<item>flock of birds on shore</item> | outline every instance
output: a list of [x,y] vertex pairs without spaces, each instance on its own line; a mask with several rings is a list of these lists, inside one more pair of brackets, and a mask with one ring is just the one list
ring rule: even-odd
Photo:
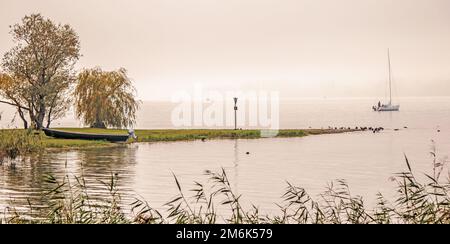
[[[354,127],[356,128],[348,127],[333,127],[329,126],[328,129],[333,130],[349,130],[366,131],[372,131],[374,133],[378,133],[386,129],[383,127]],[[393,130],[397,131],[400,129],[395,129]],[[406,129],[407,127],[405,126],[404,128]]]
[[[329,126],[328,129],[331,130],[348,130],[365,131],[371,131],[374,133],[378,133],[386,129],[383,127],[354,127],[356,128],[348,127],[333,127]],[[401,129],[395,128],[394,131],[398,131]],[[403,129],[408,129],[408,127],[406,126],[404,126]],[[441,132],[441,130],[439,129],[437,129],[437,132]],[[311,128],[310,126],[309,128]]]

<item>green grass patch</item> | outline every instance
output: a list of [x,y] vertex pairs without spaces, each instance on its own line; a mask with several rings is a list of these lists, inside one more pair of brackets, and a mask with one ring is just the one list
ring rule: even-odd
[[30,130],[0,130],[0,164],[6,159],[11,159],[13,160],[22,155],[32,153],[38,151],[42,148],[41,141],[41,137],[39,133],[35,133]]
[[[45,148],[64,149],[92,148],[103,147],[113,147],[121,144],[104,141],[86,140],[58,139],[45,136],[44,132],[39,132],[27,130],[10,129],[12,130],[0,130],[0,135],[2,139],[0,143],[0,151],[5,151],[21,154]],[[152,142],[175,141],[185,141],[215,139],[257,139],[263,137],[260,130],[243,130],[221,129],[165,129],[161,130],[136,130],[135,132],[138,137],[137,142]],[[309,129],[308,129],[289,129],[285,130],[279,130],[276,137],[301,137],[311,135],[349,132],[354,130]],[[55,128],[58,130],[72,132],[98,134],[127,134],[128,130],[114,129],[78,128]],[[133,143],[133,140],[128,141]]]
[[[162,130],[136,130],[135,132],[138,137],[138,142],[147,142],[170,141],[184,141],[206,139],[255,139],[262,138],[260,130],[243,130],[221,129],[166,129]],[[288,129],[284,130],[279,130],[277,137],[301,137],[309,135],[327,134],[348,132],[356,130],[343,130],[321,129]],[[59,128],[59,130],[74,132],[100,134],[127,134],[128,130],[112,129],[77,128]]]

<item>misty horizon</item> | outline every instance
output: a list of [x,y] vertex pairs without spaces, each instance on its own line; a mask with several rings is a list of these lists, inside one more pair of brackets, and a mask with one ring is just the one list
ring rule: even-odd
[[388,75],[387,62],[387,48],[391,50],[392,71],[394,84],[393,89],[395,97],[426,96],[450,96],[450,2],[443,0],[422,1],[418,0],[408,1],[363,1],[349,0],[336,2],[328,0],[314,1],[309,0],[299,1],[214,1],[196,0],[183,2],[177,1],[32,1],[19,0],[0,3],[0,54],[7,52],[13,45],[8,26],[19,22],[26,14],[39,13],[56,22],[72,26],[80,37],[82,57],[76,66],[77,70],[99,66],[106,70],[126,68],[137,89],[139,100],[168,100],[176,90],[192,91],[195,84],[200,83],[205,89],[222,91],[239,90],[259,90],[280,91],[280,98],[324,97],[386,97]]

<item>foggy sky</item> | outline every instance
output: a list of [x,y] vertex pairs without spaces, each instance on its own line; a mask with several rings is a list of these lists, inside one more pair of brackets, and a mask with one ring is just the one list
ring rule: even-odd
[[77,63],[77,68],[99,66],[107,70],[123,67],[127,69],[137,88],[139,97],[145,100],[168,99],[174,90],[193,90],[193,83],[200,82],[206,88],[225,90],[239,89],[252,90],[258,89],[279,90],[284,97],[384,96],[386,92],[387,70],[387,47],[391,50],[395,94],[399,96],[415,96],[450,95],[450,1],[445,0],[186,0],[17,0],[0,0],[0,54],[3,54],[13,46],[8,26],[18,22],[25,14],[40,13],[58,22],[71,25],[80,36],[83,58]]

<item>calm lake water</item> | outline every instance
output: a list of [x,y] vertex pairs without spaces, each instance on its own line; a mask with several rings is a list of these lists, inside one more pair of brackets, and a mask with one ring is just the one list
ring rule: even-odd
[[[137,193],[154,207],[159,208],[177,193],[172,173],[177,175],[184,189],[190,190],[194,181],[206,182],[203,171],[225,169],[235,190],[242,195],[245,203],[253,203],[267,213],[277,213],[276,203],[280,203],[287,181],[305,188],[313,195],[320,194],[333,179],[346,179],[355,195],[362,195],[370,203],[375,202],[375,193],[380,192],[391,198],[394,184],[388,180],[393,174],[406,168],[404,154],[410,159],[413,168],[418,174],[430,172],[432,163],[430,152],[433,140],[436,146],[440,160],[447,160],[446,156],[450,154],[450,97],[434,98],[400,98],[401,111],[381,113],[371,112],[371,107],[376,101],[372,99],[313,99],[282,101],[280,106],[281,128],[318,128],[332,126],[384,126],[386,130],[377,134],[366,132],[312,136],[301,138],[274,138],[254,140],[216,140],[187,142],[145,143],[110,149],[96,149],[42,154],[38,157],[20,162],[13,168],[5,164],[0,167],[0,210],[9,205],[21,209],[27,209],[29,199],[34,204],[42,204],[41,193],[49,187],[43,181],[43,175],[50,174],[61,177],[68,172],[78,175],[82,172],[90,184],[92,192],[101,196],[105,193],[100,181],[109,179],[112,173],[119,173],[119,186],[125,202],[130,202]],[[170,112],[173,104],[159,103],[144,103],[138,118],[138,128],[170,128]],[[60,126],[75,126],[79,124],[69,117],[56,123]],[[3,116],[2,127],[12,127],[5,120],[8,114],[7,109]]]

